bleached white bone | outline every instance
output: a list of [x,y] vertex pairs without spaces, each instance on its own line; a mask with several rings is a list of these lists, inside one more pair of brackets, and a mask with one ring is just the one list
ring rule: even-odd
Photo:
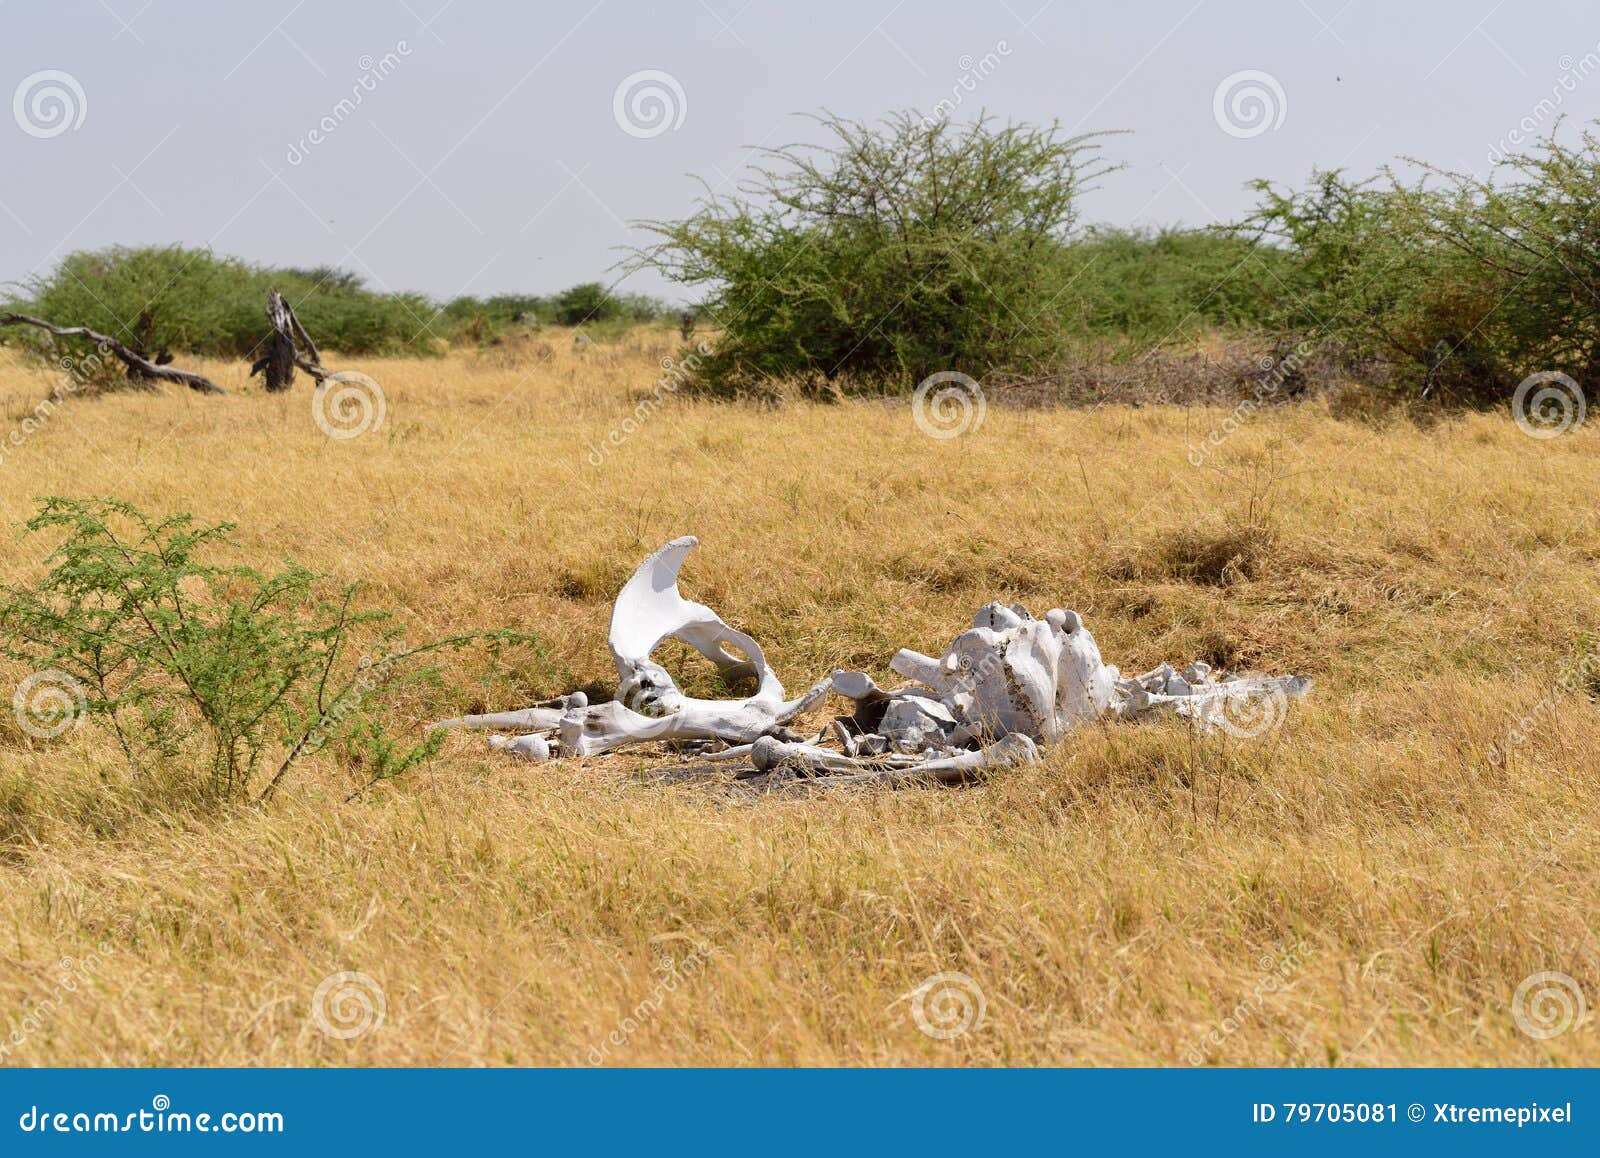
[[901,649],[890,660],[890,669],[903,677],[919,682],[942,694],[946,689],[949,682],[949,675],[938,660],[911,649]]
[[[657,646],[668,637],[679,638],[712,660],[728,680],[753,675],[758,681],[757,697],[772,702],[783,700],[784,687],[767,664],[759,645],[749,636],[730,627],[710,607],[682,598],[677,585],[680,567],[699,542],[694,536],[684,536],[665,544],[644,561],[616,597],[607,640],[621,681],[617,698],[638,707],[671,697],[678,689],[668,673],[649,658]],[[726,650],[727,643],[741,650],[746,658],[740,658]],[[661,708],[672,711],[665,702]]]
[[899,752],[910,753],[948,746],[958,723],[949,710],[940,701],[930,698],[911,696],[895,697],[887,707],[878,729]]
[[[1176,679],[1190,690],[1175,693],[1150,691],[1137,681],[1128,681],[1127,697],[1119,707],[1119,715],[1133,717],[1161,710],[1168,710],[1192,719],[1204,727],[1220,723],[1226,704],[1284,697],[1302,697],[1310,691],[1312,681],[1302,676],[1266,677],[1245,677],[1207,683],[1192,683],[1178,675]],[[1167,687],[1172,688],[1174,680],[1169,677]]]
[[[685,599],[678,590],[678,572],[698,541],[688,536],[671,541],[644,560],[617,597],[607,638],[621,684],[615,701],[589,706],[581,693],[518,711],[465,717],[445,725],[529,730],[540,734],[496,745],[529,759],[549,756],[554,733],[562,755],[591,756],[636,742],[717,738],[739,746],[708,757],[712,761],[750,760],[760,770],[788,763],[826,774],[836,782],[891,782],[923,775],[956,783],[978,769],[1038,757],[1037,744],[1055,743],[1090,721],[1167,711],[1252,735],[1264,730],[1228,720],[1228,704],[1304,695],[1311,683],[1302,677],[1214,678],[1208,665],[1193,662],[1179,672],[1167,664],[1126,680],[1103,656],[1078,613],[1054,607],[1038,620],[1021,604],[987,603],[938,659],[907,648],[894,655],[889,667],[914,683],[888,691],[864,673],[838,671],[791,701],[753,638],[731,627],[707,606]],[[707,700],[687,696],[651,654],[667,638],[679,638],[712,660],[727,678],[754,676],[758,691],[745,699]],[[855,715],[839,718],[812,743],[799,743],[782,728],[831,691],[856,702]],[[843,751],[821,745],[830,733]]]
[[794,701],[771,701],[759,695],[742,701],[716,701],[679,696],[657,703],[670,703],[674,709],[658,716],[638,713],[619,701],[611,701],[567,714],[559,724],[563,753],[578,756],[597,755],[631,743],[683,739],[721,739],[735,743],[747,743],[764,736],[798,716],[826,695],[831,683],[823,679]]
[[891,763],[884,767],[882,760],[872,761],[877,766],[852,774],[833,774],[822,777],[812,783],[834,786],[874,784],[884,786],[914,783],[931,779],[944,784],[960,784],[974,778],[977,773],[990,769],[1037,761],[1040,755],[1037,746],[1027,735],[1016,733],[1001,739],[982,749],[904,764]]
[[851,757],[814,744],[787,742],[769,736],[737,749],[731,749],[712,758],[733,759],[748,758],[758,771],[770,771],[785,764],[823,773],[859,773],[853,776],[828,776],[826,783],[846,783],[929,777],[953,783],[976,771],[1023,762],[1032,762],[1039,758],[1037,746],[1026,735],[1012,734],[983,749],[930,758],[901,754],[876,757],[869,760]]
[[[740,744],[764,736],[804,712],[827,693],[830,681],[821,681],[798,698],[785,701],[783,684],[767,663],[755,639],[729,626],[710,607],[685,599],[678,590],[678,571],[699,540],[687,536],[672,540],[646,558],[620,592],[614,605],[607,641],[618,673],[619,687],[615,700],[590,706],[580,692],[564,699],[559,707],[537,706],[519,711],[463,717],[438,726],[559,731],[562,755],[590,756],[637,742],[685,739],[721,739]],[[725,678],[755,677],[757,693],[744,699],[711,700],[685,696],[671,675],[650,656],[667,638],[679,638],[716,663]],[[742,658],[727,650],[730,646],[744,653]]]
[[544,736],[537,734],[531,734],[513,738],[494,736],[489,741],[491,747],[516,757],[533,762],[544,762],[553,758],[550,744]]
[[586,707],[589,700],[584,692],[578,691],[542,704],[515,711],[465,716],[436,723],[433,728],[501,729],[506,730],[551,731],[559,727],[562,718],[570,709]]

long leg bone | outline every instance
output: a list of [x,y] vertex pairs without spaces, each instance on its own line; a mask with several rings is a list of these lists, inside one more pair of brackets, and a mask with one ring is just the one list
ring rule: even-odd
[[433,727],[438,728],[461,727],[469,729],[492,729],[546,731],[558,729],[564,716],[572,709],[586,707],[588,703],[587,695],[580,691],[542,704],[515,711],[466,716],[437,723]]
[[712,701],[679,696],[673,702],[676,709],[658,717],[638,713],[619,701],[606,702],[563,717],[560,727],[563,753],[578,756],[597,755],[630,743],[676,739],[721,739],[736,743],[748,743],[791,721],[825,696],[831,685],[824,679],[793,701],[772,703],[758,696],[744,701]]

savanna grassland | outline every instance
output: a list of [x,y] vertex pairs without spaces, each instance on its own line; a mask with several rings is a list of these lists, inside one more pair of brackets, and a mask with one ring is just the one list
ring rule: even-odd
[[[41,495],[114,495],[146,509],[234,522],[244,558],[267,568],[291,556],[398,610],[408,640],[509,625],[540,634],[548,659],[491,681],[469,655],[448,660],[445,683],[402,704],[411,729],[463,710],[506,707],[614,679],[604,641],[612,595],[644,554],[680,533],[700,536],[683,589],[759,640],[791,690],[843,666],[884,676],[897,647],[936,652],[990,599],[1075,608],[1124,672],[1190,659],[1314,677],[1314,692],[1260,739],[1193,734],[1179,722],[1088,729],[1028,766],[967,789],[756,796],[638,776],[652,761],[633,756],[536,766],[508,761],[460,733],[427,765],[360,793],[361,771],[319,754],[263,806],[210,804],[160,774],[133,777],[104,729],[86,725],[46,743],[0,714],[0,1030],[4,1064],[767,1064],[1600,1064],[1594,1016],[1545,1041],[1517,1029],[1512,994],[1531,973],[1560,971],[1600,1002],[1600,833],[1594,819],[1600,722],[1584,657],[1600,633],[1600,444],[1592,425],[1550,440],[1527,437],[1503,410],[1421,421],[1345,397],[1260,410],[1194,468],[1190,451],[1230,416],[1225,408],[1012,409],[992,398],[981,428],[945,441],[922,434],[903,399],[751,405],[670,397],[619,445],[594,455],[649,391],[676,336],[647,327],[582,349],[565,333],[444,358],[361,362],[387,398],[382,428],[342,442],[312,422],[310,384],[264,395],[237,361],[195,363],[233,393],[217,400],[174,390],[70,398],[0,464],[0,582],[35,578],[49,544],[19,532]],[[318,1029],[312,994],[338,971],[366,973],[383,991],[382,1024],[346,1040]],[[938,972],[966,973],[983,993],[983,1020],[949,1040],[919,1031],[910,994]],[[9,433],[51,392],[49,369],[0,351],[0,412]],[[1499,763],[1489,753],[1544,700],[1546,709]],[[669,646],[666,660],[703,691],[707,668]],[[699,961],[660,999],[663,959]]]

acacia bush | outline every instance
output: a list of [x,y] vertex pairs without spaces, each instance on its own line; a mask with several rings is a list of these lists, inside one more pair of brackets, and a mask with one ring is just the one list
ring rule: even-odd
[[699,312],[721,333],[713,354],[700,360],[694,385],[730,394],[786,378],[806,390],[907,388],[935,371],[1031,373],[1058,356],[1066,339],[1058,300],[1073,273],[1064,242],[1076,221],[1078,195],[1106,169],[1096,135],[1063,137],[1058,128],[923,120],[906,111],[873,125],[828,115],[818,118],[829,143],[767,150],[755,177],[730,196],[708,194],[684,220],[643,222],[660,240],[634,253],[634,268],[653,268],[704,297]]
[[[265,268],[203,249],[168,247],[118,248],[70,254],[53,271],[19,287],[4,299],[3,308],[36,315],[66,325],[84,325],[121,340],[148,358],[185,353],[254,361],[272,333],[264,312],[270,290],[280,290],[321,347],[348,355],[429,355],[447,341],[482,342],[509,330],[543,324],[621,326],[662,317],[669,309],[646,295],[610,293],[601,283],[583,283],[551,296],[499,295],[485,299],[460,297],[440,307],[421,294],[375,292],[358,275],[331,267]],[[42,339],[32,332],[0,331],[0,341],[44,343],[53,356],[63,348],[82,357],[91,346],[71,339]]]
[[1059,293],[1055,304],[1070,331],[1090,338],[1133,338],[1141,351],[1150,349],[1148,343],[1181,340],[1219,329],[1238,331],[1263,330],[1275,324],[1284,290],[1299,277],[1291,254],[1283,248],[1228,230],[1170,228],[1150,230],[1094,227],[1068,245],[1069,284]]
[[[35,585],[0,588],[0,654],[28,666],[39,689],[40,733],[56,734],[62,711],[102,723],[111,731],[135,776],[159,768],[192,772],[194,785],[218,799],[265,798],[299,763],[331,740],[347,746],[369,781],[396,776],[435,754],[443,733],[430,733],[414,744],[397,742],[384,725],[391,697],[401,686],[433,677],[421,657],[485,640],[492,646],[537,641],[518,634],[462,635],[407,647],[387,612],[356,609],[354,585],[328,590],[325,577],[291,562],[273,574],[209,560],[229,545],[230,524],[199,526],[184,513],[155,520],[123,501],[55,498],[45,500],[27,529],[63,532],[63,540],[48,558],[49,570]],[[34,708],[19,691],[19,720]]]
[[85,325],[123,341],[147,357],[178,352],[253,360],[271,333],[264,311],[270,290],[281,290],[319,344],[354,356],[429,352],[432,338],[425,325],[434,309],[421,295],[379,293],[366,288],[357,275],[330,269],[292,270],[264,268],[202,249],[170,247],[120,248],[70,254],[51,272],[23,285],[8,300],[8,307],[66,325]]
[[462,296],[452,300],[440,309],[445,331],[452,340],[481,344],[509,331],[534,329],[544,325],[597,326],[604,330],[658,320],[671,312],[667,304],[645,294],[612,292],[600,282],[578,284],[554,295],[499,295],[483,299]]
[[1600,140],[1586,130],[1574,145],[1563,144],[1554,133],[1529,153],[1506,157],[1488,179],[1413,162],[1408,175],[1391,169],[1373,181],[1355,182],[1336,172],[1317,172],[1306,189],[1281,191],[1257,182],[1262,200],[1246,225],[1284,244],[1296,271],[1278,323],[1317,342],[1334,341],[1385,360],[1395,371],[1390,377],[1395,389],[1470,403],[1500,403],[1527,374],[1551,370],[1593,383],[1600,372]]

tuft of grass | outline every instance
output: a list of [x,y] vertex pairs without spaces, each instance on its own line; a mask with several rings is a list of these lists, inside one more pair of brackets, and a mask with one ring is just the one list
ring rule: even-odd
[[1276,535],[1271,528],[1259,526],[1225,526],[1221,527],[1178,527],[1162,533],[1154,542],[1130,555],[1110,562],[1106,569],[1108,577],[1128,581],[1171,580],[1221,587],[1260,578],[1271,557]]

